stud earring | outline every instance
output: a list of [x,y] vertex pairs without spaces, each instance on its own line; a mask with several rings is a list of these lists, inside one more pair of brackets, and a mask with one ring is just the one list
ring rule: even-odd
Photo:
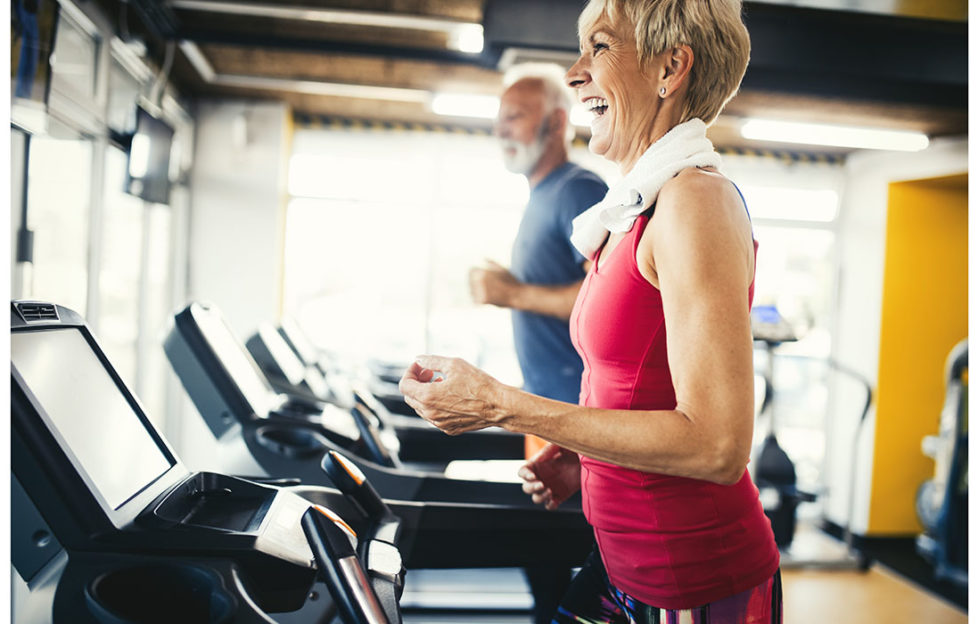
[[659,91],[659,95],[662,97],[665,97],[666,93],[666,87],[662,86],[664,87],[660,87]]

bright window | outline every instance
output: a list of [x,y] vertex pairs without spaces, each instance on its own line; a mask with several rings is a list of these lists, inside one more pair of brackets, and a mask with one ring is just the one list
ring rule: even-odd
[[28,175],[28,226],[34,233],[33,276],[26,288],[25,296],[66,306],[84,316],[86,312],[88,279],[88,244],[92,149],[91,141],[84,139],[61,139],[35,136],[31,139]]
[[296,131],[290,173],[285,252],[285,312],[294,316],[317,343],[332,351],[359,359],[368,358],[403,362],[424,351],[464,357],[512,384],[521,380],[513,349],[508,310],[472,304],[468,289],[468,270],[490,258],[506,265],[528,192],[525,180],[502,169],[495,140],[483,136],[406,132],[367,132],[310,129]]

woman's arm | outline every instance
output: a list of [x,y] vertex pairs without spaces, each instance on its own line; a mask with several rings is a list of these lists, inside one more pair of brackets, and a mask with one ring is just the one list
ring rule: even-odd
[[[667,335],[667,349],[677,400],[676,410],[609,410],[576,406],[531,395],[500,383],[461,360],[422,355],[400,384],[409,404],[437,426],[452,434],[494,425],[522,433],[532,433],[561,446],[594,458],[644,471],[696,478],[727,484],[738,481],[748,460],[753,424],[753,370],[747,294],[753,271],[753,251],[750,230],[744,208],[729,182],[713,174],[698,171],[682,174],[662,188],[654,217],[639,246],[641,272],[662,291]],[[445,379],[437,383],[421,383],[430,370],[440,371]]]

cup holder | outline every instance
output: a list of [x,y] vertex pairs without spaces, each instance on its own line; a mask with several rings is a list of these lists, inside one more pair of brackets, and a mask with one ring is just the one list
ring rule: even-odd
[[233,597],[225,590],[219,578],[214,572],[196,566],[164,564],[122,568],[98,576],[85,588],[85,600],[90,612],[101,624],[171,624],[175,622],[190,624],[220,624],[231,622],[235,604]]
[[277,454],[290,458],[299,458],[319,455],[327,448],[328,444],[325,438],[313,431],[297,427],[264,426],[259,428],[255,431],[256,441],[265,448]]

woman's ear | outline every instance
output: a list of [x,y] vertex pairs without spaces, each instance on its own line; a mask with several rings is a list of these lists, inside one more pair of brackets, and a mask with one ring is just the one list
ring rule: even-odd
[[690,46],[684,44],[672,48],[663,53],[664,59],[661,76],[657,90],[660,96],[665,97],[674,93],[684,84],[692,68],[694,61],[694,54]]

